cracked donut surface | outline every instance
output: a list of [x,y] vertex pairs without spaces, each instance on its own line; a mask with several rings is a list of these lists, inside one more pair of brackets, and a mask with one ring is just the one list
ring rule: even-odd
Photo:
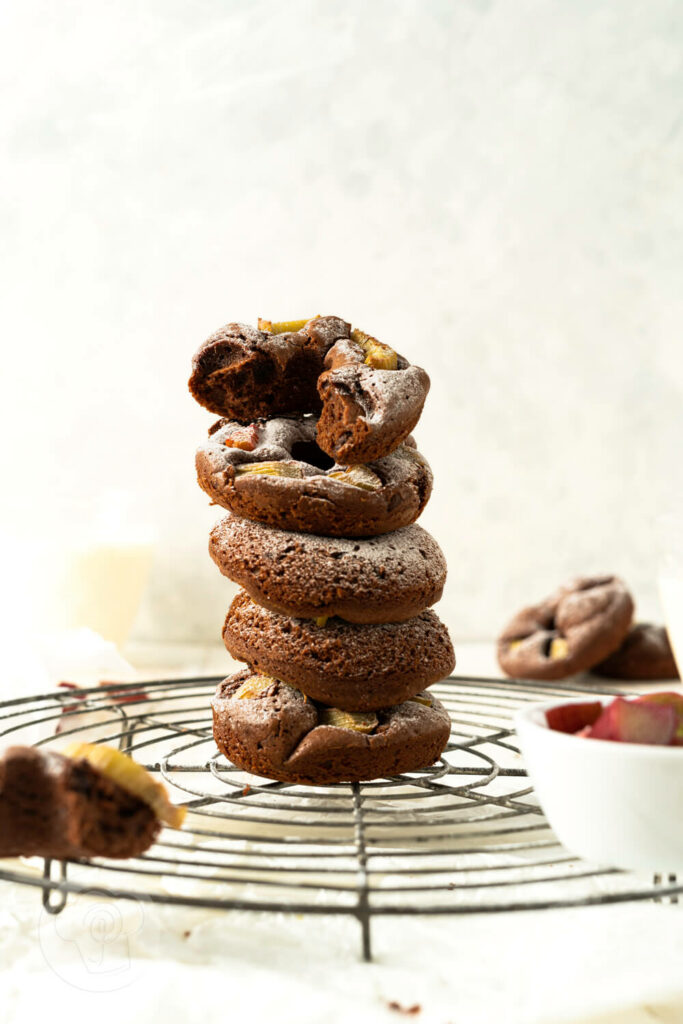
[[199,484],[215,503],[236,514],[280,528],[332,536],[361,537],[383,534],[410,524],[420,515],[430,496],[433,479],[431,469],[410,438],[389,455],[366,465],[345,466],[336,464],[316,444],[316,418],[311,416],[281,417],[244,424],[233,421],[220,421],[211,428],[208,439],[196,452],[196,467]]
[[236,695],[253,674],[249,669],[219,683],[212,704],[215,740],[222,754],[243,770],[275,780],[312,785],[370,780],[419,770],[433,763],[446,746],[450,732],[450,719],[442,704],[427,693],[416,694],[414,698],[374,712],[370,730],[364,721],[361,730],[329,724],[331,709],[318,704],[293,686],[275,679],[264,680],[264,687],[252,696],[242,697]]

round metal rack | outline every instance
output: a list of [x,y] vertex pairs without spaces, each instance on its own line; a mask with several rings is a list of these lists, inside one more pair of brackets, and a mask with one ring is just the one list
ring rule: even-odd
[[259,779],[240,771],[217,752],[212,735],[209,701],[219,678],[190,678],[55,692],[0,703],[0,746],[16,743],[52,744],[72,737],[119,746],[165,780],[175,801],[186,804],[188,813],[183,830],[164,829],[157,842],[145,855],[125,861],[98,859],[63,862],[5,861],[0,865],[0,879],[40,888],[47,912],[60,913],[71,893],[198,907],[351,916],[360,922],[363,958],[371,959],[371,921],[376,916],[465,914],[595,905],[645,899],[676,900],[683,889],[674,876],[646,879],[583,862],[561,848],[540,811],[517,749],[510,716],[527,702],[575,696],[588,690],[579,684],[538,684],[517,680],[452,677],[432,688],[452,717],[451,741],[439,762],[421,772],[367,783],[308,788]]

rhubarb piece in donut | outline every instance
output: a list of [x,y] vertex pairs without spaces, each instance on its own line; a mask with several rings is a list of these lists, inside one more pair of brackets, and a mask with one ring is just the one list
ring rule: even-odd
[[154,780],[144,768],[119,751],[99,745],[73,744],[64,753],[24,746],[9,747],[0,758],[0,857],[33,856],[60,859],[93,857],[125,858],[140,855],[154,842],[163,823],[180,828],[186,810],[171,804],[162,785]]
[[447,711],[439,701],[425,693],[399,704],[369,713],[355,713],[320,705],[289,684],[245,670],[224,680],[218,687],[212,701],[214,738],[219,749],[236,766],[258,776],[296,784],[321,785],[385,778],[426,768],[439,758],[450,738],[450,721]]
[[547,599],[518,613],[506,627],[498,641],[498,662],[507,675],[534,679],[557,680],[592,668],[619,648],[630,628],[634,607],[633,600],[624,583],[616,576],[577,578],[559,589]]
[[439,545],[422,527],[414,524],[377,537],[349,539],[325,537],[274,528],[232,515],[227,515],[212,529],[209,545],[210,554],[223,574],[241,585],[254,601],[272,611],[285,615],[308,618],[337,617],[353,623],[404,622],[436,603],[442,594],[446,576],[446,562]]
[[401,444],[413,430],[419,420],[430,383],[427,373],[419,367],[413,366],[389,347],[361,331],[353,330],[350,338],[339,339],[325,357],[325,371],[317,382],[322,405],[318,426],[318,445],[339,462],[349,464],[368,462],[387,455]]
[[603,677],[635,681],[666,680],[680,678],[666,628],[648,623],[638,623],[630,629],[620,647],[604,660],[592,668],[592,672]]
[[215,503],[238,515],[284,529],[330,536],[363,537],[387,533],[414,522],[422,512],[431,494],[432,474],[427,462],[417,451],[411,438],[390,455],[367,465],[347,467],[335,464],[316,444],[316,418],[302,416],[258,421],[245,425],[230,421],[220,421],[210,430],[208,441],[197,451],[196,464],[199,484]]
[[455,665],[455,656],[447,629],[432,610],[428,610],[402,623],[355,625],[334,617],[320,624],[314,620],[280,615],[258,605],[243,591],[232,601],[223,630],[223,638],[230,655],[264,673],[290,682],[315,700],[351,711],[371,710],[400,702],[449,675]]

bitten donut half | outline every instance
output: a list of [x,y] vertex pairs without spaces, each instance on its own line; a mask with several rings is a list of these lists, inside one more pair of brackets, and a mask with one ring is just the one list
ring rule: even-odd
[[258,328],[230,322],[210,337],[195,354],[188,388],[199,403],[216,414],[246,424],[262,418],[305,413],[321,414],[318,426],[318,444],[334,461],[349,465],[370,462],[390,454],[405,440],[418,422],[430,384],[428,375],[382,342],[335,316],[279,324],[260,319]]
[[370,713],[352,713],[320,705],[289,684],[245,670],[224,680],[218,687],[212,701],[214,738],[220,751],[235,765],[258,776],[296,784],[321,785],[385,778],[426,768],[437,760],[447,745],[450,734],[450,719],[443,705],[428,693],[419,693],[408,701]]
[[97,744],[73,743],[60,752],[25,746],[11,746],[0,757],[0,857],[33,856],[60,859],[93,857],[126,858],[140,855],[154,842],[163,824],[181,827],[186,810],[171,803],[162,784],[154,780],[144,768],[118,750]]
[[268,675],[286,680],[316,700],[348,710],[372,710],[400,702],[449,675],[455,664],[455,655],[447,629],[431,609],[401,623],[356,625],[334,618],[319,626],[313,619],[295,619],[263,609],[242,591],[233,600],[224,625],[223,638],[230,655]]
[[532,679],[557,680],[592,668],[620,647],[630,628],[634,609],[634,602],[623,581],[614,575],[580,577],[559,588],[554,594],[535,605],[523,609],[508,623],[498,641],[498,658],[500,666],[508,675]]
[[446,562],[440,547],[429,533],[416,524],[373,538],[333,538],[278,529],[228,514],[216,524],[210,535],[209,552],[222,573],[242,586],[253,600],[270,610],[284,615],[316,619],[336,617],[355,623],[403,622],[422,612],[441,598],[446,577]]
[[351,337],[338,340],[325,356],[325,371],[318,380],[318,392],[323,403],[317,428],[318,445],[339,462],[350,464],[371,461],[390,453],[407,438],[418,422],[430,384],[429,378],[422,368],[411,365],[388,346],[361,331],[351,331]]
[[199,484],[215,503],[238,515],[284,529],[331,536],[362,537],[388,533],[414,522],[422,512],[431,494],[433,479],[431,469],[410,438],[389,455],[366,465],[342,466],[333,462],[316,444],[316,417],[300,416],[256,421],[247,425],[222,420],[210,430],[208,440],[197,450],[196,465]]

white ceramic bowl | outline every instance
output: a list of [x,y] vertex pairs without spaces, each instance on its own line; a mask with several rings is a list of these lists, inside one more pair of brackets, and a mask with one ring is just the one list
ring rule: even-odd
[[[683,747],[666,747],[588,739],[548,729],[544,713],[553,706],[602,699],[587,695],[575,700],[559,700],[533,705],[516,712],[515,726],[526,767],[544,812],[558,839],[572,852],[603,866],[665,873],[683,871]],[[605,698],[602,703],[610,703],[613,698]]]

